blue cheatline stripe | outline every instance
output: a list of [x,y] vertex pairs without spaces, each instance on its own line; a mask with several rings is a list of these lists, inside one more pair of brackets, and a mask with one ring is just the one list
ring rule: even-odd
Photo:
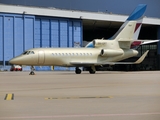
[[128,18],[127,20],[136,20],[142,17],[146,9],[147,5],[145,4],[139,4],[131,14]]

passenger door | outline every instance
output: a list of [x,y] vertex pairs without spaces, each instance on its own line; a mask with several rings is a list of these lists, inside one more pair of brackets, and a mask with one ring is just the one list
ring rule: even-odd
[[38,64],[44,64],[45,58],[44,51],[39,51],[38,56]]

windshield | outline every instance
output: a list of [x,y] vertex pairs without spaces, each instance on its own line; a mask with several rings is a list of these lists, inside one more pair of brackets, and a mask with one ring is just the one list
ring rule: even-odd
[[34,54],[34,51],[26,51],[22,54],[25,55]]
[[27,54],[28,51],[26,51],[22,54],[24,55]]

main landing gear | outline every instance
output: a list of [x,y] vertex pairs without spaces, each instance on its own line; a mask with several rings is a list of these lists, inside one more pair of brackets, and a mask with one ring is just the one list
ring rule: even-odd
[[35,70],[33,66],[31,66],[31,71],[29,75],[35,75],[34,70]]
[[90,74],[95,74],[95,71],[91,69],[89,71]]
[[77,74],[81,74],[81,69],[80,69],[77,67],[76,66],[75,73]]
[[[91,74],[95,74],[96,72],[95,66],[91,66],[89,69],[89,73]],[[81,69],[78,68],[80,67],[76,67],[75,72],[77,74],[81,74]]]
[[95,74],[96,71],[95,66],[91,66],[89,70],[90,75],[91,74]]

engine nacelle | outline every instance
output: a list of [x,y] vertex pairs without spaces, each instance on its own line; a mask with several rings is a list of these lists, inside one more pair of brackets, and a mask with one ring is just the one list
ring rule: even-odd
[[108,49],[102,49],[100,53],[101,56],[110,57],[122,55],[124,54],[123,50],[119,49],[118,50]]
[[99,40],[97,39],[93,41],[93,44],[95,48],[99,48],[103,47],[103,48],[107,46],[107,41],[105,40]]

